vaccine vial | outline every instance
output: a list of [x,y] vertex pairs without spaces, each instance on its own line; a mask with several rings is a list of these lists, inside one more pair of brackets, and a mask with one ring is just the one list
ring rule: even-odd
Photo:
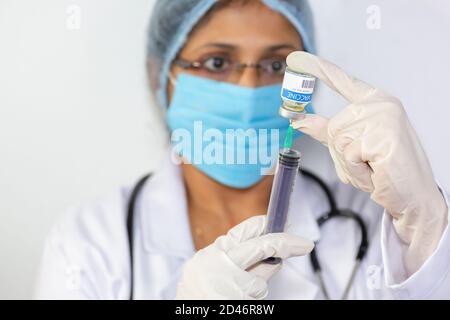
[[296,72],[286,67],[281,93],[281,96],[283,103],[279,110],[280,115],[291,120],[300,120],[304,118],[306,113],[305,108],[311,101],[314,90],[316,78],[308,74]]

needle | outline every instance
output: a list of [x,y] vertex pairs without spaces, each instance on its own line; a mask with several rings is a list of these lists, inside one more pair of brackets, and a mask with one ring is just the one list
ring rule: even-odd
[[287,131],[286,137],[284,141],[284,148],[286,148],[291,149],[292,145],[292,138],[294,130],[292,126],[292,125],[291,121]]

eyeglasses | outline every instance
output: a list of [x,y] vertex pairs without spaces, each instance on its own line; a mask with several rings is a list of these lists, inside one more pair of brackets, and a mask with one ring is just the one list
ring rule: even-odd
[[286,67],[286,63],[284,59],[278,58],[263,59],[257,63],[242,63],[225,57],[215,56],[206,58],[200,61],[189,61],[181,58],[175,59],[174,64],[184,69],[190,69],[195,73],[215,80],[224,81],[230,80],[233,75],[237,73],[241,73],[245,68],[254,68],[258,70],[259,74],[260,82],[267,84],[281,82],[283,78]]

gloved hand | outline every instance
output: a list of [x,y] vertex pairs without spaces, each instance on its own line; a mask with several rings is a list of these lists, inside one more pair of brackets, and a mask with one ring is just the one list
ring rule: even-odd
[[329,120],[317,115],[308,115],[305,119],[293,123],[294,127],[327,145],[335,165],[338,176],[345,183],[350,183],[361,190],[371,193],[371,198],[392,215],[395,229],[401,240],[407,244],[404,260],[408,274],[415,272],[432,253],[436,247],[447,224],[447,209],[444,198],[435,182],[430,165],[417,136],[409,121],[401,102],[396,98],[349,75],[335,65],[305,52],[294,52],[287,57],[287,65],[294,71],[307,73],[315,76],[351,103],[346,108]]
[[264,235],[266,216],[257,216],[246,220],[233,228],[225,235],[220,237],[212,244],[196,253],[183,267],[183,273],[177,289],[176,299],[263,299],[268,295],[267,280],[279,269],[281,264],[273,265],[259,262],[269,257],[276,257],[285,258],[304,255],[308,253],[313,249],[314,245],[311,241],[285,233],[276,233]]

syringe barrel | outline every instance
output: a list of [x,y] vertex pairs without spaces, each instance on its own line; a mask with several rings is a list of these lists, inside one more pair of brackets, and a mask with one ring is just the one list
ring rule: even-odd
[[299,152],[295,150],[286,148],[280,150],[278,162],[278,166],[276,170],[272,186],[267,215],[268,215],[268,220],[266,228],[266,233],[274,233],[283,232],[284,230],[288,215],[289,205],[291,194],[298,174],[298,170],[301,156]]
[[[297,176],[301,155],[297,150],[283,148],[279,154],[278,164],[272,186],[267,215],[268,222],[267,223],[265,233],[279,233],[284,231],[289,209],[290,199]],[[281,262],[281,258],[271,257],[263,261],[269,264],[277,264]]]

